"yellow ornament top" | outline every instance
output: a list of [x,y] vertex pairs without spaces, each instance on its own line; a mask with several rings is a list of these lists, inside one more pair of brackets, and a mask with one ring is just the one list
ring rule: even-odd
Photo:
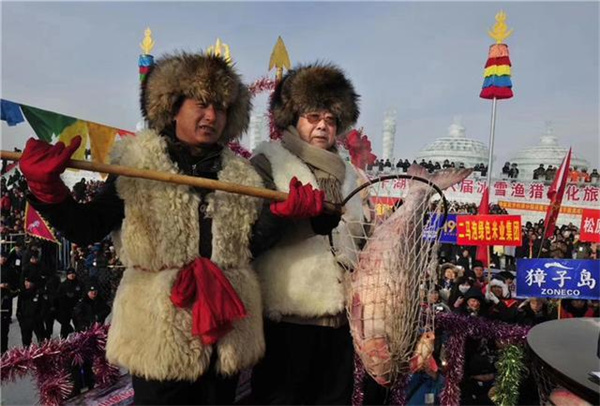
[[233,64],[230,54],[230,49],[228,44],[222,43],[218,37],[215,44],[216,45],[207,47],[206,54],[211,55],[222,56],[229,65]]
[[281,80],[283,73],[283,69],[285,68],[289,70],[291,67],[289,56],[286,48],[281,36],[279,36],[271,54],[269,64],[269,71],[276,67],[276,78],[278,81]]
[[151,37],[152,33],[153,32],[149,29],[151,28],[146,28],[144,35],[145,35],[143,40],[140,46],[144,53],[148,55],[152,50],[155,44]]
[[500,44],[513,33],[513,29],[508,30],[508,28],[505,22],[506,18],[506,13],[501,11],[495,15],[496,23],[491,31],[488,30],[488,35],[492,38],[496,40],[496,43]]

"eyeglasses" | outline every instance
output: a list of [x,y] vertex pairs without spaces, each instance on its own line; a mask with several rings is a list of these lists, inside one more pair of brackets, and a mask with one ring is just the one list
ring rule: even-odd
[[307,113],[302,116],[311,124],[316,124],[323,120],[324,120],[327,125],[330,126],[337,126],[337,121],[336,117],[335,117],[329,113]]

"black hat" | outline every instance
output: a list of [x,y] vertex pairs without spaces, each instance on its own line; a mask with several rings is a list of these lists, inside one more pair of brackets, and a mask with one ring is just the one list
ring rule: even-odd
[[485,268],[484,267],[484,265],[482,261],[478,260],[474,260],[472,263],[472,268],[479,267]]
[[514,280],[515,278],[515,276],[509,271],[503,271],[499,273],[498,272],[498,276],[502,278],[506,281],[507,279],[511,279]]
[[90,284],[88,287],[88,292],[92,291],[96,291],[98,290],[95,284]]
[[67,268],[66,272],[67,276],[69,274],[75,274],[76,272],[74,268],[70,267],[68,268]]
[[471,299],[471,298],[479,300],[482,303],[484,303],[484,296],[481,290],[477,288],[473,287],[471,287],[464,295],[465,300]]
[[161,132],[172,123],[176,113],[176,104],[183,98],[190,98],[204,103],[212,102],[227,110],[227,121],[219,143],[225,144],[241,136],[246,130],[250,122],[251,95],[247,86],[242,83],[241,78],[234,68],[221,56],[180,52],[173,54],[165,55],[156,61],[141,86],[141,107],[142,113],[152,129]]
[[315,63],[315,64],[300,66],[287,72],[274,90],[270,104],[270,111],[272,112],[275,124],[280,130],[284,130],[289,126],[295,126],[300,115],[310,111],[327,110],[336,116],[338,120],[338,135],[345,133],[349,128],[355,124],[359,116],[358,96],[351,82],[340,68],[332,64]]

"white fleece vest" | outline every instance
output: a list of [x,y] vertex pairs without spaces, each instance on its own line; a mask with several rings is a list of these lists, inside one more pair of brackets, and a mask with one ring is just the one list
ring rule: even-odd
[[[192,336],[191,309],[176,308],[170,301],[171,289],[181,267],[199,256],[199,197],[187,186],[120,176],[117,181],[117,192],[125,203],[125,217],[120,231],[112,234],[121,259],[126,268],[114,301],[112,322],[107,340],[107,357],[110,362],[128,368],[131,373],[148,379],[167,380],[196,380],[204,373],[209,364],[212,351],[218,352],[216,369],[224,375],[232,374],[257,362],[264,352],[261,296],[257,278],[249,265],[251,257],[249,246],[252,225],[258,217],[262,203],[260,199],[221,192],[210,193],[207,197],[206,215],[212,218],[212,261],[219,265],[245,305],[249,317],[234,323],[234,329],[213,346],[205,347],[197,337]],[[127,137],[115,145],[111,157],[114,164],[179,174],[177,166],[170,159],[164,139],[152,130],[145,130],[133,137]],[[222,152],[223,168],[218,175],[219,180],[263,188],[261,179],[248,162],[226,149]]]
[[[299,220],[291,232],[284,236],[278,244],[255,260],[253,265],[259,275],[263,296],[263,304],[267,318],[278,321],[282,316],[299,316],[307,318],[336,315],[345,310],[344,271],[338,264],[330,248],[328,237],[314,234],[308,220]],[[281,146],[280,142],[267,142],[259,145],[253,153],[264,154],[271,164],[274,182],[278,190],[288,192],[290,179],[295,175],[303,184],[310,183],[318,188],[318,182],[309,167],[296,156]],[[333,233],[334,245],[342,255],[351,255],[355,250],[355,240],[352,236],[362,235],[362,229],[357,221],[362,218],[361,196],[357,195],[346,206],[346,211],[339,225]],[[346,164],[346,173],[342,191],[344,197],[358,186],[356,173],[350,164]],[[338,260],[344,260],[338,253]]]

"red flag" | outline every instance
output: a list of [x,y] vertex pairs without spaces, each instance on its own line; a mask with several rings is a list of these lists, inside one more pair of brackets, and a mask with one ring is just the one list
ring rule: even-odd
[[[476,259],[482,261],[485,267],[489,267],[489,245],[485,245],[481,246],[477,246],[476,255]],[[482,198],[478,210],[478,214],[489,214],[489,190],[487,186],[486,186],[483,192]]]
[[545,233],[544,238],[549,238],[553,235],[557,218],[559,213],[567,182],[569,173],[571,157],[571,147],[563,160],[560,167],[557,172],[548,192],[547,196],[550,200],[550,204],[548,207],[545,220]]
[[25,211],[25,232],[35,237],[40,238],[56,243],[59,243],[50,228],[36,210],[27,203]]

